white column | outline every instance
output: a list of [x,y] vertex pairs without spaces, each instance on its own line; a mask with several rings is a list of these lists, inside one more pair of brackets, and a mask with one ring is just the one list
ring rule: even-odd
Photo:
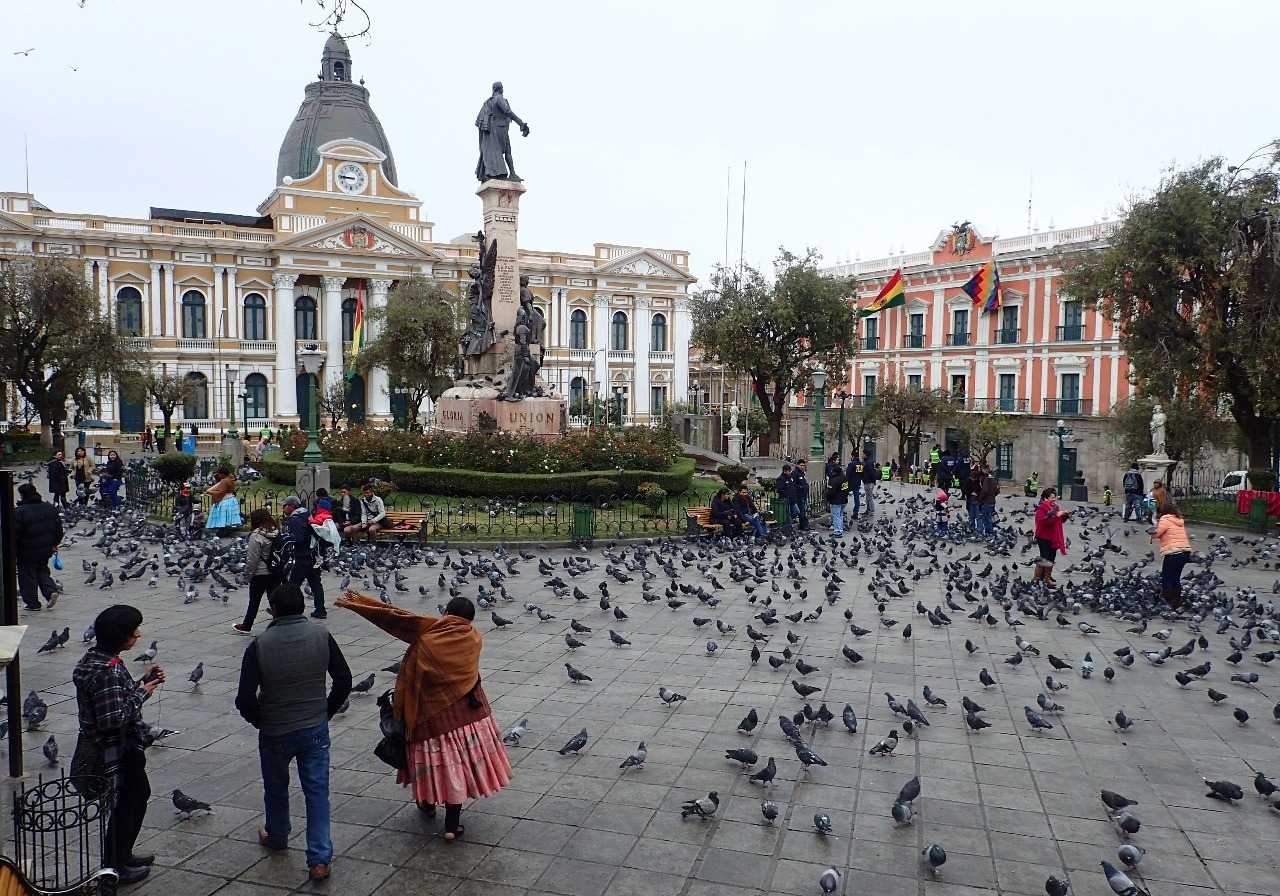
[[[366,378],[366,401],[369,415],[378,418],[390,419],[391,413],[388,371],[383,367],[376,367],[371,370]],[[367,309],[386,307],[388,292],[394,281],[387,279],[375,279],[368,281],[370,290]],[[365,344],[368,345],[378,333],[366,322]]]
[[108,262],[105,258],[97,260],[98,270],[98,290],[100,313],[103,318],[107,318],[110,312],[110,305],[109,292],[110,288],[108,270]]
[[326,363],[322,382],[324,386],[342,378],[344,374],[343,337],[341,317],[342,289],[346,282],[346,277],[322,277],[323,297],[321,305],[321,333],[326,343]]
[[148,298],[148,306],[149,326],[147,332],[147,336],[157,336],[162,335],[162,323],[163,317],[161,307],[161,264],[151,263],[150,268],[151,273],[150,290]]
[[296,350],[294,308],[294,288],[298,278],[297,274],[277,273],[274,277],[274,293],[272,297],[275,323],[273,336],[276,342],[274,418],[278,427],[281,422],[296,422],[298,417],[296,394]]
[[689,300],[687,296],[675,296],[671,326],[671,348],[674,353],[674,368],[671,386],[672,392],[669,397],[671,401],[687,400],[689,393],[689,356],[691,336],[691,316],[689,308]]
[[634,301],[633,324],[633,347],[634,357],[631,404],[630,410],[637,422],[643,417],[647,418],[651,412],[650,405],[650,376],[649,361],[651,322],[651,299],[647,296],[637,296]]
[[[608,394],[610,389],[608,371],[609,323],[610,294],[596,294],[594,301],[593,334],[593,348],[595,349],[593,379],[600,382],[602,394]],[[586,387],[590,390],[590,382]]]
[[226,302],[228,310],[228,338],[239,340],[240,330],[242,315],[239,302],[237,282],[237,269],[233,267],[227,267],[227,297]]
[[164,284],[165,294],[169,310],[168,334],[176,338],[181,336],[180,302],[176,295],[175,278],[175,264],[162,265],[164,277]]
[[229,323],[224,301],[223,274],[225,269],[215,265],[213,269],[213,278],[214,282],[212,304],[211,336],[216,339],[226,337],[229,331]]

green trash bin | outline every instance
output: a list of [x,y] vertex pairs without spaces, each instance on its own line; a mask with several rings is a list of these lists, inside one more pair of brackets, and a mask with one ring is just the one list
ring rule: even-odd
[[788,512],[788,500],[775,497],[771,499],[770,508],[771,513],[775,526],[782,527],[786,524]]
[[1261,533],[1265,533],[1267,529],[1267,502],[1265,498],[1256,496],[1251,498],[1250,509],[1248,516],[1248,525],[1250,530]]
[[574,505],[572,509],[570,536],[575,545],[580,545],[588,548],[592,546],[594,527],[594,508],[587,505]]

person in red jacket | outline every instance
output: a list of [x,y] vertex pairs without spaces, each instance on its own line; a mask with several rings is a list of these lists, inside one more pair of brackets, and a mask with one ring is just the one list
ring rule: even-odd
[[1070,512],[1058,506],[1056,489],[1049,487],[1041,493],[1041,500],[1036,509],[1034,533],[1041,557],[1036,563],[1033,581],[1042,579],[1050,587],[1056,587],[1057,583],[1051,577],[1052,569],[1058,552],[1066,553],[1066,544],[1063,524]]

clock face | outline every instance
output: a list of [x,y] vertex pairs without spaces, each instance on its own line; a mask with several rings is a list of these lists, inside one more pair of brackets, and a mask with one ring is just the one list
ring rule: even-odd
[[342,163],[335,171],[337,185],[341,191],[351,194],[363,193],[368,185],[369,179],[365,169],[358,164],[351,162]]

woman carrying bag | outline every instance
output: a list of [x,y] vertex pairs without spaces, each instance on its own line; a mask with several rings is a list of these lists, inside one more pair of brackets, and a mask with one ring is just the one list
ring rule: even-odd
[[469,599],[459,596],[452,599],[441,617],[419,616],[349,589],[335,606],[349,608],[389,634],[409,644],[397,674],[393,703],[394,719],[403,723],[407,744],[407,769],[397,773],[397,781],[411,788],[419,809],[430,817],[438,803],[445,804],[444,839],[450,843],[464,834],[459,819],[463,800],[494,795],[511,780],[512,767],[480,681],[479,668],[482,636],[471,624],[476,609]]
[[88,456],[85,448],[79,447],[75,450],[71,468],[72,478],[76,488],[77,498],[77,503],[82,506],[88,506],[90,486],[94,478],[94,463]]
[[242,575],[249,583],[248,603],[243,622],[233,623],[233,629],[239,634],[250,635],[263,597],[280,583],[280,576],[272,567],[272,557],[275,546],[274,541],[278,533],[277,523],[269,510],[264,507],[253,511],[250,516],[251,533],[248,540],[246,562]]
[[67,495],[69,491],[69,471],[66,465],[64,453],[57,450],[47,466],[47,475],[50,494],[54,505],[63,507],[67,507]]

